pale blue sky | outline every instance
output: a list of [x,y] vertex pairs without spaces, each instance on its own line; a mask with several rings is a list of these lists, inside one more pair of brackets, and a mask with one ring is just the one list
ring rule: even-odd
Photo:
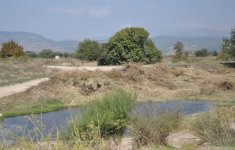
[[151,36],[166,35],[189,36],[219,36],[224,35],[230,31],[230,28],[234,27],[235,23],[235,0],[0,0],[0,31],[17,31],[34,32],[55,40],[79,40],[85,38],[95,38],[104,39],[112,35],[123,27],[138,26],[146,28],[151,34]]

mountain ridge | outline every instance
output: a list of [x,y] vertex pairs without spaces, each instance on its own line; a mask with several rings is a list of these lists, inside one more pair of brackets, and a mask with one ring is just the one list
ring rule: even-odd
[[[11,40],[13,40],[17,42],[23,46],[25,51],[33,51],[38,52],[42,50],[43,49],[51,49],[55,51],[65,51],[70,52],[75,51],[78,46],[79,41],[73,40],[60,41],[56,41],[35,33],[16,31],[18,32],[10,31],[0,31],[0,43],[5,42]],[[201,48],[206,48],[211,51],[220,49],[220,45],[222,41],[223,37],[218,37],[202,36],[198,37],[192,36],[183,37],[177,36],[163,35],[161,36],[156,36],[151,38],[157,46],[163,53],[167,53],[173,49],[173,45],[178,41],[182,41],[185,46],[185,49],[189,51],[194,51]],[[107,40],[101,39],[100,38],[99,42],[107,42]]]

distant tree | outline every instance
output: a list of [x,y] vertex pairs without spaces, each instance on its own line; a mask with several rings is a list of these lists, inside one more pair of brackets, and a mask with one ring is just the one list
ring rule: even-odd
[[12,39],[11,41],[2,43],[1,45],[2,47],[0,53],[1,53],[1,57],[19,57],[23,55],[24,55],[23,47],[14,41]]
[[184,46],[182,42],[176,42],[174,45],[174,49],[176,53],[176,55],[180,56],[184,54]]
[[55,57],[55,53],[50,49],[44,49],[40,52],[39,53],[39,57],[44,58],[54,58]]
[[53,55],[63,57],[63,52],[59,51],[57,51],[53,53],[55,54]]
[[195,52],[195,56],[198,57],[205,57],[209,55],[209,53],[207,49],[205,48],[201,48],[203,49],[200,49]]
[[100,48],[101,48],[99,43],[97,41],[88,39],[83,40],[85,41],[80,42],[78,47],[76,55],[78,56],[76,57],[82,60],[94,61],[98,59],[100,57],[101,51],[100,53]]
[[133,27],[129,28],[125,28],[118,32],[110,38],[107,44],[107,49],[103,54],[100,59],[99,58],[98,64],[103,65],[115,65],[120,64],[131,61],[136,62],[142,62],[147,64],[154,63],[161,61],[162,57],[162,55],[160,51],[156,47],[152,40],[149,37],[149,33],[143,28],[136,27]]
[[217,51],[213,51],[211,55],[214,56],[218,56],[218,52]]
[[25,51],[25,55],[26,55],[30,57],[38,57],[37,53],[33,51]]
[[174,54],[172,61],[173,59],[173,62],[183,61],[187,60],[189,53],[187,52],[185,52],[183,43],[181,42],[177,42],[174,44],[175,56]]
[[222,54],[223,54],[225,59],[228,60],[235,60],[235,28],[233,28],[230,33],[230,38],[225,38],[223,39],[222,48]]

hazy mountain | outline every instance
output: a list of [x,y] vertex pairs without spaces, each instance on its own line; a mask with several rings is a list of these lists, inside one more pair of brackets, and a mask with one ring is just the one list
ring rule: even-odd
[[37,34],[25,32],[14,32],[0,31],[0,43],[11,40],[13,40],[17,42],[23,46],[25,51],[35,51],[37,52],[43,50],[41,49],[49,48],[55,51],[74,51],[78,44],[78,42],[76,41],[56,41],[49,39]]
[[[49,48],[55,51],[73,51],[76,49],[78,45],[78,41],[56,41],[49,39],[37,34],[25,32],[7,32],[5,31],[1,32],[0,30],[0,43],[7,41],[12,40],[16,41],[23,46],[25,51],[36,51],[36,52],[40,51],[45,48]],[[184,43],[185,47],[185,49],[190,51],[194,51],[200,48],[207,48],[211,51],[220,49],[220,45],[222,41],[222,37],[187,37],[167,36],[156,36],[158,37],[153,37],[152,40],[154,41],[158,48],[160,48],[163,53],[167,53],[173,49],[173,45],[178,41],[180,41]],[[101,39],[97,41],[104,43],[108,41],[106,40]]]
[[201,48],[207,48],[209,51],[220,50],[220,46],[222,42],[223,37],[185,37],[167,36],[156,36],[158,37],[153,37],[152,39],[159,49],[161,49],[161,51],[165,53],[170,51],[173,50],[173,45],[178,41],[182,42],[184,45],[186,50],[189,51],[193,51],[197,50]]

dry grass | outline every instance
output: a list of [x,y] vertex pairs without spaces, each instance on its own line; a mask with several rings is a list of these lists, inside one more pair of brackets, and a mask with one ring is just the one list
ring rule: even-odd
[[44,99],[55,99],[60,101],[67,106],[71,107],[72,106],[81,105],[86,103],[88,99],[101,96],[105,93],[115,88],[119,87],[136,92],[139,101],[154,100],[186,99],[228,101],[234,102],[235,98],[235,69],[225,67],[219,64],[219,62],[214,58],[208,57],[210,58],[189,58],[188,62],[172,63],[169,59],[149,67],[141,67],[141,64],[127,64],[123,70],[114,70],[110,72],[104,72],[98,71],[94,72],[70,71],[57,73],[51,76],[51,80],[36,87],[31,88],[25,92],[1,99],[0,104],[0,109],[7,106],[12,106],[16,104],[16,101],[23,104],[32,103],[36,103]]

